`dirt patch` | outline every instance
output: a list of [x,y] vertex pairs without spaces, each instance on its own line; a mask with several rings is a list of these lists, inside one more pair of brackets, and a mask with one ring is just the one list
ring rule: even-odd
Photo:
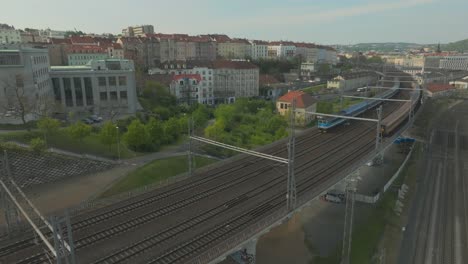
[[[27,196],[44,215],[59,212],[67,208],[75,206],[86,200],[94,197],[102,191],[107,186],[124,176],[131,171],[135,169],[136,166],[128,165],[126,166],[120,166],[107,171],[88,175],[80,177],[75,177],[52,183],[36,186],[28,190],[24,190]],[[4,218],[0,216],[0,225],[5,225]]]
[[261,264],[282,264],[286,263],[305,264],[309,263],[311,256],[308,250],[304,244],[304,232],[303,232],[301,216],[299,214],[295,214],[288,222],[274,228],[270,232],[263,236],[258,240],[256,256],[256,263]]

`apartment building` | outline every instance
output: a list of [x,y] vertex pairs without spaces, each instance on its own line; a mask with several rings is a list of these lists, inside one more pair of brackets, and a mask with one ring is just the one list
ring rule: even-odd
[[86,46],[82,45],[78,46],[77,45],[73,45],[68,48],[68,65],[73,66],[82,65],[86,65],[89,61],[94,60],[103,60],[108,58],[108,54],[105,48],[97,46]]
[[318,59],[318,49],[316,45],[315,44],[307,43],[296,43],[296,55],[301,57],[302,61],[306,63],[317,63]]
[[[26,120],[34,120],[36,117],[35,113],[43,110],[53,95],[50,83],[49,74],[49,59],[47,49],[18,48],[20,49],[0,49],[0,105],[5,106],[11,109],[19,109],[17,90],[21,96],[21,99],[29,110]],[[0,108],[0,113],[6,109]]]
[[59,102],[66,111],[81,112],[100,114],[110,113],[111,112],[123,114],[135,114],[137,109],[137,99],[136,92],[135,71],[133,61],[121,59],[105,59],[103,60],[91,60],[87,65],[73,66],[52,66],[50,74],[55,100]]
[[[165,62],[152,69],[148,70],[150,75],[169,75],[173,76],[173,82],[171,85],[171,90],[174,95],[178,96],[179,101],[187,101],[180,90],[186,89],[187,81],[180,82],[181,79],[190,78],[192,87],[197,91],[192,91],[192,99],[204,104],[212,104],[226,102],[234,102],[235,98],[244,97],[251,97],[259,95],[259,70],[257,66],[247,61],[238,61],[216,60],[214,61],[185,61]],[[197,84],[192,83],[196,80]],[[199,78],[193,76],[201,76]]]
[[235,98],[250,97],[259,96],[259,68],[255,65],[246,61],[237,61],[217,60],[213,61],[214,77],[214,96],[217,101],[227,101],[231,102],[235,100]]
[[367,85],[372,85],[378,80],[378,76],[373,72],[361,71],[363,72],[355,72],[345,73],[338,76],[327,82],[327,88],[332,89],[336,89],[344,91],[349,91],[354,90],[361,87],[365,87]]
[[250,52],[249,56],[253,59],[255,60],[260,59],[267,59],[268,57],[268,42],[266,41],[256,40],[253,40],[249,41],[251,46],[250,48]]
[[138,26],[130,26],[122,30],[122,35],[125,37],[135,37],[144,36],[147,34],[154,34],[154,26],[152,25],[140,25]]
[[21,35],[20,31],[15,29],[15,28],[6,24],[0,24],[0,44],[9,44],[20,43],[22,42]]
[[283,41],[279,42],[270,42],[268,46],[268,57],[272,59],[280,58],[282,59],[289,58],[293,58],[296,54],[296,47],[295,43],[291,42],[286,42]]
[[446,56],[440,59],[440,65],[439,67],[443,69],[458,70],[463,70],[467,71],[468,69],[468,54],[464,55],[450,56]]
[[217,40],[217,54],[219,58],[230,59],[244,59],[250,56],[251,46],[251,44],[245,39],[231,39],[227,40]]

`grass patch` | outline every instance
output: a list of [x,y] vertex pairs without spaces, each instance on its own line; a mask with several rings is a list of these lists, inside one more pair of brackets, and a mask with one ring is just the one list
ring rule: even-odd
[[33,129],[37,128],[37,122],[35,121],[30,121],[32,122],[28,122],[25,124],[0,124],[0,130],[22,130]]
[[[158,182],[183,173],[188,171],[187,156],[183,156],[173,157],[154,161],[132,172],[124,178],[122,179],[101,195],[101,197],[106,197],[125,192]],[[216,160],[204,157],[195,156],[195,164],[197,168],[216,162]]]
[[340,99],[335,100],[333,103],[333,109],[334,113],[336,113],[351,106],[355,104],[357,104],[363,101],[363,99],[347,98],[343,98],[343,108],[341,108],[341,104]]
[[309,87],[302,89],[302,91],[304,91],[306,93],[312,94],[319,93],[324,89],[326,89],[326,84],[322,84],[318,85],[315,86]]
[[[93,133],[89,136],[80,141],[70,137],[63,128],[53,135],[49,136],[47,140],[48,146],[59,149],[76,153],[82,153],[104,157],[115,159],[118,158],[118,153],[117,142],[111,146],[105,145],[101,143],[97,133]],[[31,139],[44,136],[38,131],[33,131],[29,132],[23,131],[25,132],[14,132],[0,135],[0,140],[5,141],[17,141],[22,143],[29,144]],[[120,149],[120,154],[121,158],[128,158],[135,157],[137,154],[128,149],[121,140]]]

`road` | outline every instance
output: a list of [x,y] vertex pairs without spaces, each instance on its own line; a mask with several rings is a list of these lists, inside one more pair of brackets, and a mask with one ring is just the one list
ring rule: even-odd
[[464,102],[443,114],[432,130],[431,137],[427,146],[425,157],[421,164],[422,168],[418,180],[418,185],[411,209],[409,222],[406,229],[400,253],[399,264],[413,263],[418,264],[461,264],[468,263],[468,196],[467,192],[468,184],[468,126],[468,103]]

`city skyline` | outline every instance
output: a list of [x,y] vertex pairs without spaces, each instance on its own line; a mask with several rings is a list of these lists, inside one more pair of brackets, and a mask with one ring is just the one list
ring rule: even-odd
[[388,1],[348,0],[336,2],[320,1],[313,3],[303,0],[294,0],[285,2],[275,1],[262,1],[248,2],[243,0],[221,4],[212,0],[203,0],[196,3],[186,0],[175,3],[168,1],[123,1],[117,4],[106,2],[96,2],[84,0],[70,10],[70,4],[57,0],[47,0],[42,2],[28,1],[30,8],[24,9],[25,3],[12,2],[4,3],[5,10],[10,10],[4,14],[2,23],[12,24],[17,28],[49,28],[59,30],[81,30],[88,33],[121,33],[122,28],[130,25],[151,24],[155,26],[155,32],[168,33],[185,33],[193,35],[211,33],[221,33],[231,36],[251,39],[305,41],[327,44],[351,44],[369,42],[408,42],[426,44],[451,42],[468,38],[463,25],[468,24],[468,17],[462,13],[468,8],[468,4],[460,0],[428,0]]

